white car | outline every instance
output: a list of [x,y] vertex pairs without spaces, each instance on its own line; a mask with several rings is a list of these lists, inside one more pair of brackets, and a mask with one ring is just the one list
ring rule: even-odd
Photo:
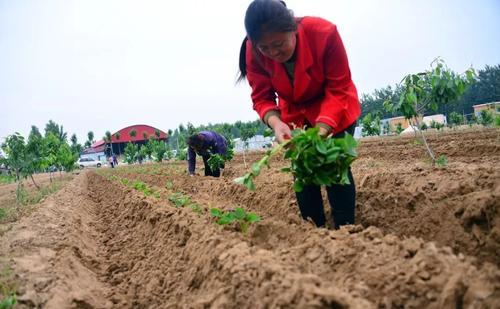
[[98,168],[102,166],[102,162],[94,159],[92,158],[80,158],[77,162],[78,166],[82,169],[86,167],[96,167]]

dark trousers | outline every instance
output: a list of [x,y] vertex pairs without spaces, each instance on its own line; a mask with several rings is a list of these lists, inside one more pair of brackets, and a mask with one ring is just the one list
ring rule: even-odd
[[[332,215],[335,228],[338,228],[343,225],[354,224],[355,214],[355,201],[356,193],[354,181],[350,167],[349,169],[348,178],[349,176],[350,185],[332,185],[326,187],[329,203],[332,210]],[[297,201],[301,214],[304,219],[311,218],[316,225],[316,226],[321,227],[325,226],[326,221],[321,192],[321,187],[316,185],[309,185],[304,187],[301,192],[296,192]],[[352,135],[354,133],[355,123],[344,131],[332,136],[335,138],[343,137],[346,131],[347,132]]]
[[209,155],[206,155],[202,156],[204,164],[205,170],[205,176],[221,177],[220,176],[220,169],[218,168],[212,171],[208,163],[208,159],[211,157]]

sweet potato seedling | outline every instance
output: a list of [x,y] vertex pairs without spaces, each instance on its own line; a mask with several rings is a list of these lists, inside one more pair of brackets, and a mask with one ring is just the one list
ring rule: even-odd
[[245,234],[251,224],[259,221],[262,219],[254,213],[246,212],[243,208],[239,207],[229,211],[224,211],[217,208],[210,208],[210,216],[217,218],[216,224],[221,225],[229,225],[235,222],[237,222],[239,229]]
[[167,181],[165,185],[165,188],[169,190],[171,190],[173,187],[173,182],[171,181]]
[[306,130],[297,129],[293,131],[293,135],[291,139],[267,151],[266,155],[260,160],[252,165],[251,171],[241,177],[235,179],[234,182],[245,186],[250,190],[255,190],[254,180],[260,173],[262,168],[265,166],[269,167],[269,159],[284,149],[284,158],[291,161],[290,167],[283,168],[281,172],[290,172],[294,177],[294,190],[298,192],[302,191],[303,187],[311,184],[320,185],[343,184],[349,184],[348,173],[350,164],[356,159],[357,155],[356,149],[357,143],[351,135],[347,134],[342,138],[327,138],[319,136],[319,128],[310,128]]
[[225,161],[224,157],[219,154],[213,154],[215,155],[211,155],[211,156],[207,161],[207,162],[209,166],[212,171],[217,170],[223,167],[225,162]]
[[180,192],[176,192],[176,193],[171,194],[168,198],[169,201],[173,203],[175,207],[183,207],[189,205],[191,202],[190,197]]

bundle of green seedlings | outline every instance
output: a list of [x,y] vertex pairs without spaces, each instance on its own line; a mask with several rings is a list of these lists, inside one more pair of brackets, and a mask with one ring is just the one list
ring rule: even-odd
[[245,186],[254,192],[255,188],[254,179],[260,174],[261,170],[264,166],[270,167],[269,162],[270,158],[284,150],[284,158],[291,161],[290,167],[283,168],[281,171],[291,173],[294,178],[294,190],[298,192],[302,191],[303,187],[307,185],[317,185],[350,184],[348,176],[349,166],[357,158],[357,142],[351,135],[346,133],[343,138],[333,138],[323,137],[319,135],[319,128],[310,128],[306,130],[299,129],[292,131],[292,138],[285,142],[267,151],[266,155],[257,162],[252,165],[251,171],[241,177],[235,179],[234,182]]
[[232,160],[234,156],[234,146],[230,143],[227,148],[226,153],[222,155],[220,154],[212,154],[208,160],[207,161],[207,162],[209,166],[212,171],[219,169],[224,167],[224,163]]
[[216,224],[221,225],[229,225],[233,223],[233,222],[237,222],[240,230],[244,233],[247,231],[250,224],[260,221],[262,219],[254,213],[246,212],[243,208],[239,207],[229,211],[224,211],[217,208],[211,208],[210,211],[211,216],[217,218]]

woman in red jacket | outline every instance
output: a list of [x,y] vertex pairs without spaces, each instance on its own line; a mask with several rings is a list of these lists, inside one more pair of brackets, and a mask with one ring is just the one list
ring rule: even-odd
[[[245,19],[246,37],[241,47],[239,64],[240,68],[240,79],[247,78],[252,90],[253,107],[265,123],[272,128],[278,141],[282,142],[291,137],[291,127],[319,127],[319,131],[322,136],[342,137],[346,131],[353,135],[356,121],[361,111],[356,89],[352,80],[345,50],[335,25],[323,19],[315,17],[295,18],[283,1],[271,0],[254,0],[247,9]],[[350,185],[333,185],[327,187],[328,198],[331,206],[335,227],[354,223],[355,201],[355,187],[352,174],[349,170]],[[303,219],[311,218],[317,226],[324,226],[326,221],[323,207],[320,186],[307,186],[296,196]]]

